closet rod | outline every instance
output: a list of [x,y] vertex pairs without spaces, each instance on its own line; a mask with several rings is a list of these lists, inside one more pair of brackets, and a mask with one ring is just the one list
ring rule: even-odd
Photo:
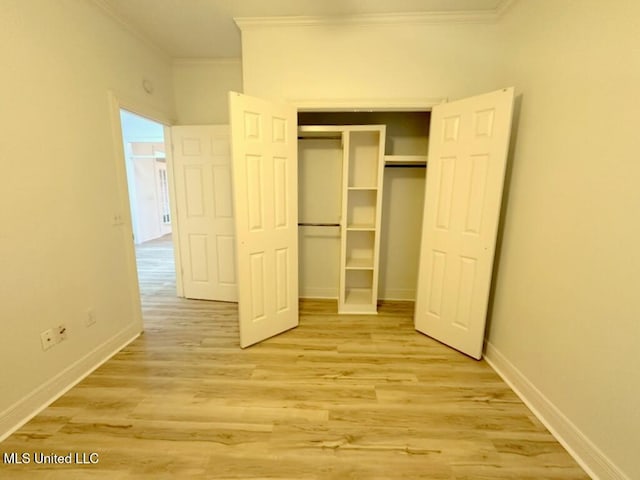
[[298,135],[297,139],[300,140],[308,140],[306,139],[313,140],[341,140],[341,136],[324,136],[304,135]]
[[309,226],[328,227],[340,227],[340,223],[316,223],[302,222],[297,224],[299,225],[297,226]]
[[384,168],[427,168],[427,164],[386,164]]

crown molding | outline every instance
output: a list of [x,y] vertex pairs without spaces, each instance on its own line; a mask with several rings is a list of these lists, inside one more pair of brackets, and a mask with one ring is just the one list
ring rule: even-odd
[[328,99],[286,98],[287,102],[296,106],[299,111],[312,111],[316,112],[327,111],[342,111],[346,112],[369,111],[382,111],[386,112],[393,111],[429,111],[435,106],[446,102],[446,98],[440,97],[438,98],[362,98],[340,99]]
[[121,27],[127,32],[143,43],[145,45],[167,59],[171,59],[171,55],[165,50],[147,36],[143,34],[132,24],[117,11],[116,11],[108,0],[90,0],[90,2]]
[[241,31],[254,28],[267,27],[333,26],[411,25],[464,24],[488,24],[497,22],[516,0],[502,0],[495,8],[488,10],[470,10],[464,11],[430,12],[391,13],[379,14],[361,14],[338,16],[283,16],[261,17],[235,17],[234,21]]

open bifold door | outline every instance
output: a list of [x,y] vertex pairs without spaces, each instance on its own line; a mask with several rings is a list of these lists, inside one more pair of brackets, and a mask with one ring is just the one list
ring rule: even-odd
[[297,112],[294,106],[280,105],[230,91],[230,109],[234,201],[235,209],[240,341],[241,347],[247,347],[298,325],[298,254],[297,209]]
[[511,124],[514,90],[510,88],[433,107],[431,120],[427,177],[415,319],[415,329],[476,359],[481,359],[501,203]]

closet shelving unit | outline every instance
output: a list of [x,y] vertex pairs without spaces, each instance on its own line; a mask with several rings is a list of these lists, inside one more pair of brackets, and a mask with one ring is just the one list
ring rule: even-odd
[[385,139],[385,125],[325,125],[323,126],[303,126],[299,128],[299,135],[308,138],[341,138],[343,155],[341,231],[341,251],[338,314],[366,314],[377,313],[377,300],[383,178]]
[[342,218],[347,220],[342,225],[341,274],[338,309],[339,313],[368,314],[377,313],[377,300],[382,200],[385,136],[386,127],[383,125],[347,126],[343,137],[345,157],[343,167],[343,206]]

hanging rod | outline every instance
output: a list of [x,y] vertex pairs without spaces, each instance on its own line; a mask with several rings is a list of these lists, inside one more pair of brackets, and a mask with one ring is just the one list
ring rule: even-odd
[[309,226],[328,227],[338,227],[342,226],[338,223],[316,223],[302,222],[297,224],[299,225],[297,226]]
[[415,163],[411,163],[403,164],[397,163],[399,164],[387,164],[383,167],[386,168],[427,168],[426,164]]
[[336,141],[334,140],[339,140],[342,138],[339,136],[325,136],[309,135],[305,135],[299,134],[297,138],[299,140],[331,140]]

